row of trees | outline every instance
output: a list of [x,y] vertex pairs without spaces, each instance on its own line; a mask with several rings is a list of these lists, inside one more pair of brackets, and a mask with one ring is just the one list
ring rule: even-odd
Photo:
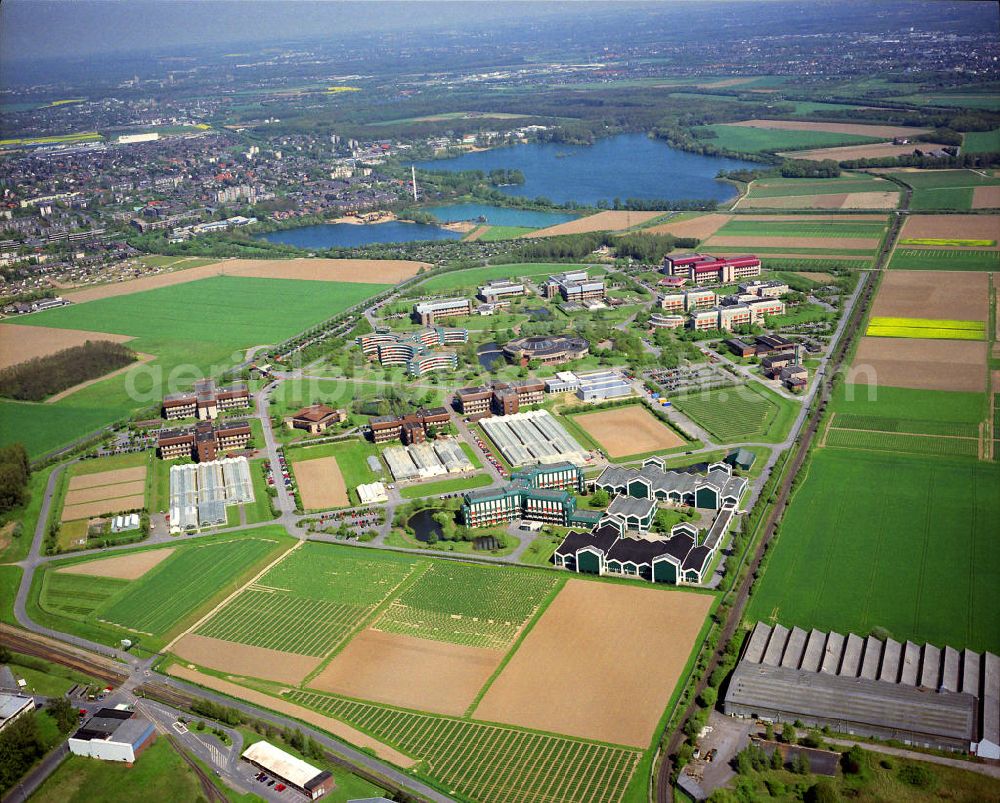
[[15,443],[10,445],[0,448],[0,514],[5,513],[24,504],[27,500],[27,488],[31,471],[29,458],[25,448],[22,443]]
[[135,361],[136,355],[134,351],[122,344],[109,341],[87,341],[83,345],[71,347],[52,354],[31,359],[0,371],[0,395],[23,401],[39,401],[53,394],[65,389],[124,367]]

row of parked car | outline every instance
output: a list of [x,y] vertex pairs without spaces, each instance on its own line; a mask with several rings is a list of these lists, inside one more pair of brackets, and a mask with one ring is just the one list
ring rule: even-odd
[[275,791],[281,793],[287,788],[285,784],[276,781],[276,779],[271,779],[265,772],[260,772],[255,776],[255,780],[269,787],[273,787]]
[[[282,479],[284,486],[289,493],[294,492],[294,485],[286,459],[283,452],[279,451],[278,458]],[[270,463],[267,464],[266,479],[268,486],[276,486],[276,479]]]
[[474,431],[473,433],[477,444],[486,458],[494,467],[502,477],[506,478],[507,474],[507,470],[505,468],[496,458],[483,440]]

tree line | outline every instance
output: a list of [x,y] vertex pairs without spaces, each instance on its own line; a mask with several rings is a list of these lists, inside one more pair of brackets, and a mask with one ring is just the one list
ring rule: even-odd
[[30,461],[26,450],[22,443],[15,443],[10,445],[0,448],[0,513],[5,513],[24,504],[27,499],[27,488],[30,475]]
[[88,380],[96,378],[128,365],[136,360],[135,352],[122,344],[109,341],[88,341],[82,345],[71,347],[49,355],[34,358],[0,371],[0,395],[22,401],[39,401],[53,394]]

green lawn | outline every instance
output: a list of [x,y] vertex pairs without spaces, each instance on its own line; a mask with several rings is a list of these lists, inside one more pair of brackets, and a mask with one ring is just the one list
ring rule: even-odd
[[720,124],[716,124],[695,129],[696,134],[708,131],[715,132],[716,136],[701,141],[727,150],[746,153],[774,152],[872,143],[882,141],[871,137],[819,131],[808,131],[773,129],[766,129]]
[[439,496],[447,493],[451,493],[479,488],[489,485],[492,481],[492,477],[486,474],[481,474],[470,477],[465,477],[411,485],[400,489],[400,494],[403,498],[412,499],[429,496]]
[[19,566],[11,565],[0,565],[0,622],[14,626],[19,626],[13,615],[14,604],[24,571]]
[[751,382],[746,385],[737,386],[684,396],[670,397],[673,405],[710,433],[718,443],[763,442],[780,442],[791,426],[798,404],[768,391],[755,382]]
[[986,132],[969,132],[964,135],[962,149],[963,153],[993,153],[1000,152],[1000,129],[996,129]]
[[910,247],[896,247],[888,264],[888,269],[910,270],[961,271],[1000,271],[1000,252],[994,251],[967,249],[925,249]]
[[[804,195],[883,191],[898,191],[898,186],[887,180],[871,176],[844,173],[841,177],[827,179],[799,178],[782,179],[774,178],[759,179],[750,184],[750,198],[799,196]],[[837,225],[842,225],[836,221],[829,221]]]
[[750,619],[864,635],[876,626],[887,628],[896,640],[928,641],[939,646],[997,651],[1000,647],[1000,609],[995,604],[996,578],[1000,568],[1000,539],[995,538],[995,523],[1000,517],[1000,466],[971,459],[901,455],[821,448],[813,454],[807,473],[782,523],[780,536],[747,611]]
[[58,664],[52,663],[36,657],[14,653],[9,665],[16,678],[22,678],[27,682],[29,691],[41,696],[56,697],[64,695],[75,685],[98,685],[101,681]]
[[174,750],[165,737],[161,736],[147,748],[132,767],[117,762],[101,761],[79,756],[69,756],[31,798],[39,803],[117,803],[129,799],[140,799],[145,803],[172,803],[183,800],[193,801],[205,798],[197,775]]
[[490,242],[514,239],[536,230],[535,228],[530,227],[508,226],[490,226],[485,233],[478,238],[481,241]]
[[0,550],[0,563],[20,561],[27,557],[33,539],[45,489],[54,466],[32,472],[27,489],[28,499],[25,505],[9,512],[4,517],[4,522],[21,522],[21,537],[9,537],[7,546]]
[[[86,330],[133,336],[128,345],[140,352],[155,355],[157,360],[83,389],[54,404],[31,404],[0,400],[0,444],[21,440],[34,456],[64,444],[81,435],[145,407],[157,405],[165,392],[189,385],[197,376],[217,373],[240,359],[248,346],[281,341],[385,289],[384,285],[218,276],[138,293],[76,304],[24,317],[22,324]],[[166,382],[182,365],[181,382],[175,389]],[[177,310],[184,310],[183,320],[179,319]]]

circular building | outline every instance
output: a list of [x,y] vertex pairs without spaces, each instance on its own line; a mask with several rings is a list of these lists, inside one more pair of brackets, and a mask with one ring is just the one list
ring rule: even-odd
[[584,338],[572,336],[533,336],[515,339],[507,343],[503,348],[505,355],[513,361],[525,364],[533,359],[545,364],[557,364],[581,358],[589,354],[589,342]]

